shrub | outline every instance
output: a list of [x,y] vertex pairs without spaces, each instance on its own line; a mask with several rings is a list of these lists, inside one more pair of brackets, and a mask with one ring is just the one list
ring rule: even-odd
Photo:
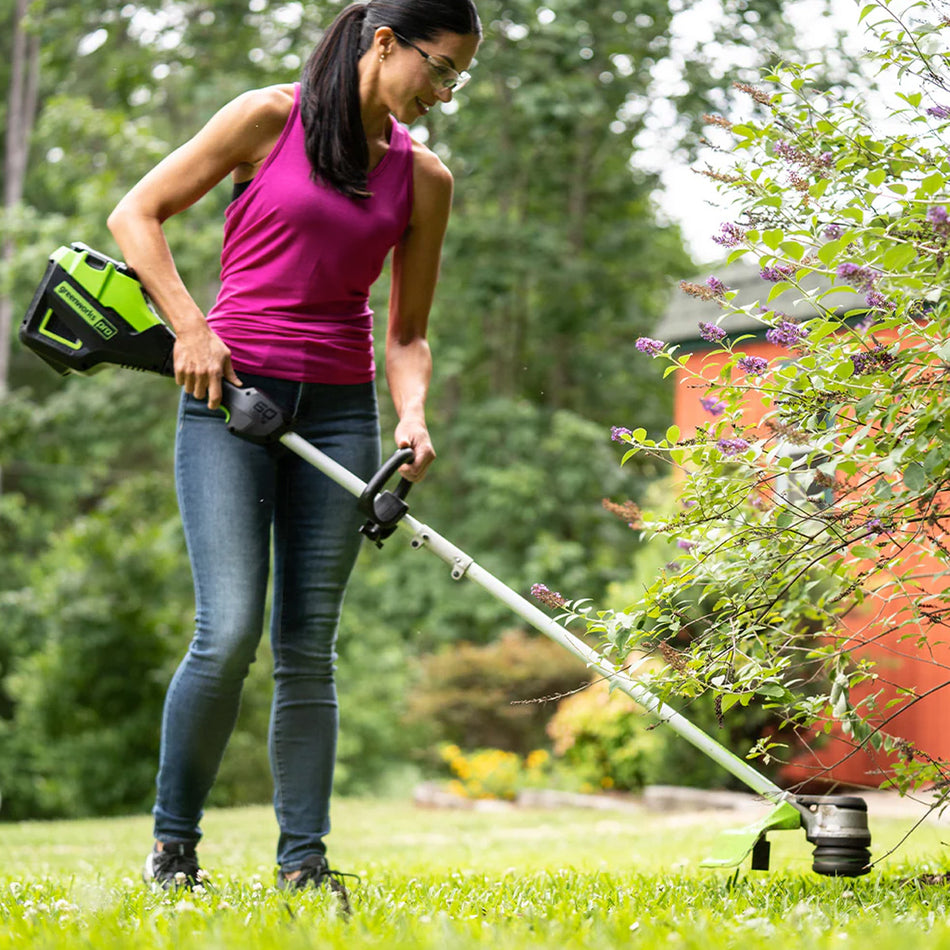
[[461,643],[446,647],[421,659],[419,663],[420,679],[410,697],[405,720],[407,726],[422,729],[432,747],[442,742],[449,742],[465,749],[491,748],[526,755],[546,743],[545,725],[555,709],[554,702],[562,694],[575,689],[585,681],[584,669],[577,660],[553,642],[515,630],[506,632],[496,643],[484,645]]
[[652,727],[652,722],[630,697],[621,692],[609,690],[606,683],[599,682],[576,694],[561,701],[556,714],[548,724],[548,732],[554,742],[554,751],[581,782],[583,791],[610,789],[622,791],[637,791],[651,780],[653,767],[663,740]]

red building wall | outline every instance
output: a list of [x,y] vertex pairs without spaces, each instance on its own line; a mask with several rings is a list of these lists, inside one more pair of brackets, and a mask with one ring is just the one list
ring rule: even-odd
[[[881,718],[897,715],[884,725],[887,732],[908,740],[926,755],[950,762],[950,633],[945,626],[914,627],[892,632],[911,599],[922,597],[946,586],[940,566],[922,554],[902,582],[904,590],[888,602],[870,600],[843,618],[842,626],[855,648],[855,654],[875,659],[879,680],[859,695],[881,691],[878,708],[900,698],[901,689],[910,689],[921,699],[910,705],[904,697],[900,705],[884,711]],[[858,751],[837,731],[803,744],[783,774],[787,784],[806,783],[815,788],[838,784],[875,787],[883,781],[888,758],[882,753]],[[705,380],[716,380],[730,356],[725,351],[698,352],[690,361],[689,371],[679,370],[674,397],[674,419],[685,439],[693,436],[698,427],[707,425],[712,418],[699,401],[706,393],[703,383],[694,377],[698,368]],[[762,340],[743,341],[743,352],[768,359],[789,357],[789,351]],[[764,412],[764,405],[751,394],[742,421],[754,428]]]

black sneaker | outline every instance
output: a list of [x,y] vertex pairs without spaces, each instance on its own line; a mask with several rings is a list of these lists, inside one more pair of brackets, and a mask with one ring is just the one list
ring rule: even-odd
[[161,851],[154,849],[147,857],[143,871],[143,880],[152,887],[167,890],[178,888],[192,889],[199,881],[200,870],[194,845],[183,843],[164,843]]
[[349,874],[329,868],[325,857],[317,855],[304,860],[300,868],[300,874],[294,878],[288,878],[283,870],[277,871],[277,887],[281,890],[304,890],[309,887],[320,888],[325,882],[339,900],[343,915],[348,917],[351,912],[348,894],[342,878],[347,877],[359,878],[354,874]]

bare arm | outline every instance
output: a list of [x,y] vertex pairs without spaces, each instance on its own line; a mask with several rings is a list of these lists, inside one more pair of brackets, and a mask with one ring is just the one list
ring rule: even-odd
[[163,221],[189,207],[233,171],[244,168],[247,175],[264,160],[278,137],[292,105],[292,87],[272,87],[243,94],[219,110],[195,136],[173,152],[141,179],[118,204],[107,221],[127,263],[134,268],[162,316],[171,324],[177,334],[174,356],[176,382],[199,399],[207,396],[210,408],[220,404],[222,377],[240,385],[231,365],[229,349],[208,326],[205,316],[191,296],[178,273],[162,228]]
[[394,251],[386,352],[386,368],[388,384],[399,420],[395,432],[397,447],[410,446],[415,452],[415,461],[399,471],[412,482],[421,479],[435,456],[425,420],[425,406],[431,374],[431,355],[426,336],[429,314],[438,277],[442,245],[451,206],[453,182],[451,175],[433,153],[419,150],[415,160],[413,209],[409,229]]

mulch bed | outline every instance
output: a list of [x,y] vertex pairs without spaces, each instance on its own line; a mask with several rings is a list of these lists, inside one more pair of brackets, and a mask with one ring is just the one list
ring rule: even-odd
[[946,886],[950,885],[950,872],[935,874],[925,874],[902,880],[901,883],[906,884],[922,884],[938,886]]

